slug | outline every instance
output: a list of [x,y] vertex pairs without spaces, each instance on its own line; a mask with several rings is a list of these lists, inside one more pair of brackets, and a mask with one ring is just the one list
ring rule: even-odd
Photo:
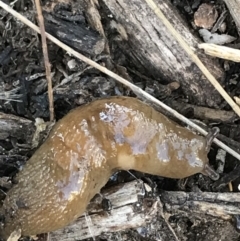
[[17,183],[8,192],[1,208],[0,213],[5,219],[0,230],[2,237],[6,238],[15,230],[20,228],[23,236],[29,236],[53,231],[64,227],[83,214],[89,202],[107,182],[110,177],[115,171],[132,169],[154,175],[171,178],[184,178],[197,173],[202,173],[214,179],[218,178],[217,174],[209,165],[207,156],[213,137],[208,138],[199,136],[187,129],[178,125],[148,105],[132,97],[111,97],[106,99],[101,99],[77,108],[71,111],[54,126],[45,142],[36,151],[16,177]]

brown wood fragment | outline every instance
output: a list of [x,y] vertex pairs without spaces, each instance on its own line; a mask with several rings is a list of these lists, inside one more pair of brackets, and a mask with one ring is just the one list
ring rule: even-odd
[[197,25],[195,26],[201,27],[207,29],[211,29],[216,21],[218,17],[218,12],[214,5],[205,3],[203,4],[201,4],[196,12],[195,11],[194,18],[194,23]]
[[194,118],[202,120],[208,120],[214,122],[228,123],[232,123],[240,118],[232,111],[228,111],[216,109],[212,109],[210,108],[193,105],[177,101],[168,100],[167,104],[177,111],[183,114],[187,109],[191,109],[193,112],[193,114]]

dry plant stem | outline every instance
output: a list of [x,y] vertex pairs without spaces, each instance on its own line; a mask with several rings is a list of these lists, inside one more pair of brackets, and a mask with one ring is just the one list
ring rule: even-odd
[[51,76],[51,72],[48,54],[47,44],[45,31],[43,15],[42,16],[42,11],[40,3],[40,0],[35,0],[36,7],[37,11],[40,28],[40,32],[42,41],[42,45],[44,58],[44,62],[46,71],[46,76],[48,84],[48,89],[49,107],[50,117],[50,121],[53,121],[54,119],[54,111],[53,96],[52,83]]
[[203,43],[198,45],[199,48],[204,50],[205,53],[211,56],[220,58],[233,61],[236,62],[240,62],[240,51],[239,49],[229,48],[231,47],[222,46],[214,44],[207,43]]
[[[138,96],[142,98],[146,98],[156,104],[160,106],[177,118],[186,124],[190,126],[196,130],[203,135],[206,136],[208,133],[203,129],[179,113],[163,103],[140,88],[121,77],[104,67],[98,64],[90,59],[79,53],[75,51],[71,48],[60,41],[51,35],[47,33],[46,32],[46,37],[63,49],[77,58],[94,67],[104,73],[113,78],[124,85],[128,87]],[[1,7],[23,22],[24,23],[37,32],[40,33],[40,29],[34,24],[26,18],[11,8],[6,4],[1,1],[0,2],[0,7]],[[239,160],[240,160],[240,154],[236,152],[227,146],[222,142],[215,138],[214,143],[218,145],[220,147]]]
[[233,189],[232,182],[229,182],[228,185],[230,193],[231,192],[233,192]]
[[206,77],[217,90],[237,114],[240,118],[240,109],[239,107],[232,99],[213,76],[204,65],[198,57],[194,52],[187,44],[183,39],[179,33],[175,30],[171,24],[166,18],[158,7],[153,0],[145,0],[146,2],[149,6],[155,13],[158,17],[164,24],[171,33],[176,39],[182,47],[188,54],[192,60],[199,68]]

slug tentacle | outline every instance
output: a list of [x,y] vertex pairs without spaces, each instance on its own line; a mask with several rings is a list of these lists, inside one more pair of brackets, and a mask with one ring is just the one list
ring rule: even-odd
[[219,175],[209,164],[205,164],[205,166],[201,173],[204,175],[209,176],[211,179],[215,181],[219,179]]
[[61,228],[73,221],[84,212],[90,200],[104,186],[113,172],[120,169],[127,170],[132,169],[154,175],[172,178],[184,178],[201,172],[208,175],[215,180],[217,176],[215,172],[208,164],[207,156],[213,136],[206,138],[197,135],[173,122],[157,111],[135,98],[125,97],[113,97],[106,99],[98,100],[75,109],[59,121],[52,130],[48,138],[29,160],[23,169],[18,175],[18,182],[7,194],[0,211],[5,218],[4,226],[0,229],[0,233],[6,238],[15,230],[21,228],[23,236],[32,235],[53,231]]
[[209,152],[213,141],[215,137],[219,134],[220,130],[218,127],[215,127],[213,128],[209,131],[207,136],[206,137],[207,143],[206,147],[206,151]]
[[[214,139],[218,134],[220,131],[221,130],[217,127],[214,127],[209,131],[207,136],[206,137],[206,152],[208,153],[210,150],[212,143]],[[201,173],[205,175],[210,177],[211,179],[215,181],[219,179],[219,174],[207,163],[206,163],[204,168]]]

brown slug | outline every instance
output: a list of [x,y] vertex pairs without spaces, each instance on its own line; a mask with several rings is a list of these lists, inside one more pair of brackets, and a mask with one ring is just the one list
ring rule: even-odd
[[209,166],[207,156],[212,138],[201,137],[187,129],[180,126],[152,108],[135,98],[127,97],[110,97],[112,98],[98,100],[86,105],[76,108],[59,121],[52,129],[47,139],[28,161],[23,169],[17,174],[17,183],[9,191],[0,210],[0,214],[5,217],[4,224],[0,231],[2,237],[7,238],[14,230],[21,229],[23,236],[34,235],[59,229],[67,225],[83,214],[89,202],[107,182],[110,176],[117,170],[127,170],[132,169],[146,173],[171,178],[184,178],[197,173],[202,173],[208,175],[213,179],[218,179],[217,173]]

